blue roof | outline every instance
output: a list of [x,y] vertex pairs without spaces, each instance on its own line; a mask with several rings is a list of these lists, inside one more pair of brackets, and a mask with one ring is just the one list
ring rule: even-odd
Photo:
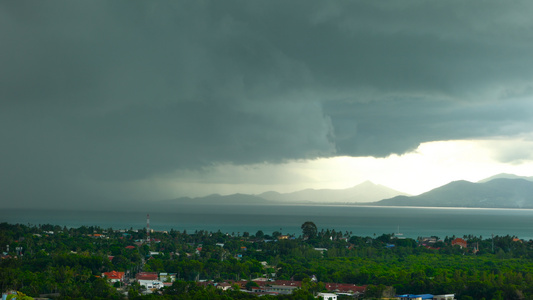
[[397,295],[396,297],[403,299],[414,299],[418,298],[425,299],[433,299],[433,295],[431,294],[422,294],[418,295],[412,294],[405,294],[403,295]]

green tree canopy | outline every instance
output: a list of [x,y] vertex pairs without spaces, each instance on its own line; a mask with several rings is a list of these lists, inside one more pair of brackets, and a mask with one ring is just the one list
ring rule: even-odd
[[310,221],[306,221],[306,222],[302,224],[301,228],[303,233],[303,236],[310,238],[312,238],[316,237],[317,233],[317,227],[314,223]]

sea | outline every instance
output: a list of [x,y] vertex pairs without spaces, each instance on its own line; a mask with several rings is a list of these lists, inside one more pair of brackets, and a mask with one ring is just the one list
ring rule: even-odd
[[533,210],[527,209],[438,208],[410,207],[384,207],[337,205],[211,205],[207,207],[199,205],[187,205],[168,211],[151,211],[149,207],[144,211],[91,211],[69,210],[35,210],[9,209],[0,211],[0,222],[29,225],[51,224],[75,228],[83,226],[96,226],[106,229],[135,229],[146,230],[148,213],[151,229],[161,231],[175,230],[190,233],[201,230],[239,235],[247,232],[252,235],[260,230],[269,235],[276,231],[284,234],[301,235],[301,225],[307,221],[315,222],[319,231],[328,229],[337,231],[348,232],[352,235],[373,237],[385,234],[400,234],[404,237],[409,238],[436,236],[440,238],[469,235],[480,236],[485,239],[493,236],[513,236],[526,240],[533,239]]

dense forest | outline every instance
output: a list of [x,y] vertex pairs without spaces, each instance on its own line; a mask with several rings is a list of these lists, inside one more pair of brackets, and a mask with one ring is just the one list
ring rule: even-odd
[[[524,241],[512,236],[498,236],[487,238],[466,235],[462,237],[468,244],[466,248],[452,243],[456,237],[436,237],[421,239],[399,238],[393,234],[369,237],[354,236],[349,232],[339,232],[332,229],[318,230],[312,222],[302,224],[302,236],[284,236],[279,231],[268,235],[262,232],[228,234],[220,232],[199,231],[192,233],[171,230],[167,232],[151,232],[149,244],[145,229],[116,230],[93,227],[69,228],[51,225],[0,224],[0,244],[2,248],[2,258],[0,262],[0,285],[3,291],[18,291],[32,297],[43,295],[49,298],[68,299],[216,299],[254,299],[259,297],[236,288],[224,291],[211,285],[200,286],[197,281],[227,282],[231,283],[246,282],[246,287],[253,285],[252,279],[262,277],[303,282],[300,289],[290,295],[262,296],[261,299],[313,299],[317,292],[325,291],[325,283],[348,283],[367,286],[363,298],[379,298],[392,290],[395,294],[456,294],[457,299],[533,299],[533,241]],[[176,273],[178,280],[171,285],[146,296],[139,284],[111,284],[101,274],[112,270],[125,272],[131,279],[138,271]]]

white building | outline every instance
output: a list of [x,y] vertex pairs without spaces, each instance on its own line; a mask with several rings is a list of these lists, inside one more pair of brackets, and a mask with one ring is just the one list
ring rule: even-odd
[[172,282],[176,281],[176,273],[160,273],[159,276],[160,281],[165,282]]
[[433,296],[433,300],[454,300],[455,294],[447,294],[443,295],[435,295]]
[[158,289],[162,289],[164,286],[163,282],[162,282],[158,280],[138,280],[140,286],[145,286],[147,290]]
[[325,300],[337,300],[337,295],[332,293],[318,293],[317,297],[321,297]]

